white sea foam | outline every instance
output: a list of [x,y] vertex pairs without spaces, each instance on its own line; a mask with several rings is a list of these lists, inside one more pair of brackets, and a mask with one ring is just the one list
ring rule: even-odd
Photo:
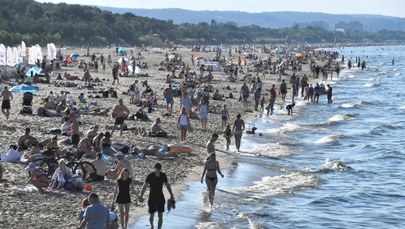
[[399,76],[400,74],[400,72],[396,73],[395,72],[394,76]]
[[398,109],[404,110],[405,109],[405,105],[403,105]]
[[302,129],[303,127],[301,125],[293,123],[286,123],[282,125],[284,126],[274,129],[267,129],[266,132],[271,134],[275,134],[286,133]]
[[338,114],[340,115],[335,115],[328,119],[329,122],[340,122],[345,120],[349,120],[353,118],[353,115],[347,114]]
[[325,136],[316,141],[317,144],[328,144],[337,142],[344,136],[342,135],[329,135]]
[[276,143],[267,143],[265,144],[254,144],[251,152],[259,156],[259,155],[271,157],[281,157],[291,155],[292,152],[291,151],[288,146],[282,144]]
[[367,83],[362,86],[364,87],[368,87],[368,88],[377,86],[377,84],[373,83]]
[[250,196],[257,198],[264,198],[270,196],[286,194],[291,194],[295,191],[300,189],[311,188],[315,186],[318,181],[316,177],[309,174],[305,174],[297,172],[291,174],[276,176],[268,176],[264,177],[259,181],[254,182],[253,186],[242,188],[242,191]]

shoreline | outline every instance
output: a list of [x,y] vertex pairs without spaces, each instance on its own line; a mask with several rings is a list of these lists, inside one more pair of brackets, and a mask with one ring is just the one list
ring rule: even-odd
[[[0,226],[6,225],[18,225],[24,223],[32,228],[36,228],[40,225],[44,228],[48,228],[52,225],[60,225],[59,210],[65,212],[63,224],[64,228],[73,228],[78,225],[77,214],[80,209],[80,202],[88,193],[74,193],[49,191],[44,195],[19,189],[26,178],[23,164],[2,163],[6,170],[4,177],[10,181],[6,183],[0,183],[0,200],[3,204],[3,209],[9,209],[4,214],[4,221],[0,221]],[[162,171],[166,173],[173,188],[175,198],[180,199],[182,191],[186,190],[188,182],[198,180],[201,174],[206,156],[205,144],[212,133],[219,133],[221,139],[215,144],[222,171],[228,169],[231,165],[227,163],[227,157],[233,157],[232,152],[228,155],[224,153],[219,153],[223,146],[221,122],[219,114],[209,113],[209,119],[208,130],[203,130],[195,119],[191,121],[195,131],[189,135],[186,143],[194,148],[191,156],[180,156],[172,158],[149,156],[145,159],[130,159],[135,175],[134,179],[142,183],[148,173],[152,172],[153,164],[159,161],[164,166]],[[128,96],[123,94],[127,89],[127,85],[136,79],[140,81],[147,81],[157,93],[159,100],[157,109],[149,115],[152,121],[159,116],[162,120],[162,128],[168,130],[171,137],[167,139],[153,138],[135,135],[129,132],[125,132],[122,138],[115,135],[112,140],[116,142],[131,144],[142,147],[175,143],[179,142],[179,130],[172,128],[176,121],[176,115],[162,118],[161,113],[165,108],[161,93],[166,84],[164,82],[166,71],[158,71],[157,66],[167,50],[162,50],[164,53],[142,52],[149,65],[149,69],[143,70],[151,77],[122,77],[120,86],[112,86],[117,90],[119,97],[124,99],[124,103],[129,106],[131,114],[135,113],[138,108],[133,105],[129,105]],[[59,127],[59,117],[50,118],[44,117],[15,115],[6,123],[4,116],[0,115],[1,124],[0,137],[5,147],[15,142],[17,137],[25,127],[31,127],[34,136],[41,139],[53,137],[45,131],[53,127]],[[215,107],[227,104],[230,112],[229,122],[232,123],[237,113],[241,113],[248,129],[248,121],[256,118],[259,113],[255,112],[244,112],[243,104],[235,98],[222,101],[213,100],[210,106]],[[82,92],[86,95],[91,95],[93,91],[74,87],[66,88],[53,85],[40,84],[40,91],[34,98],[34,108],[39,107],[39,97],[44,97],[52,90],[57,93],[61,90],[68,90],[77,95]],[[226,95],[230,92],[237,96],[242,82],[226,82],[224,73],[214,73],[214,86]],[[110,204],[114,181],[108,180],[103,182],[92,183],[93,190],[99,194],[102,202]],[[113,122],[109,116],[105,117],[82,115],[83,125],[79,128],[83,133],[92,125],[99,124],[103,132],[107,130],[104,126]],[[130,224],[135,223],[137,218],[146,214],[146,208],[137,203],[131,205],[130,218]],[[266,89],[273,83],[278,86],[277,75],[267,74],[262,78],[264,87]],[[21,94],[14,94],[11,112],[13,114],[17,113],[20,106]],[[96,99],[101,107],[107,107],[117,103],[117,98]],[[179,50],[185,61],[189,62],[191,54],[198,54],[210,56],[214,53],[194,53],[187,49]],[[41,209],[53,210],[54,214],[35,216],[38,201],[42,204]],[[83,73],[76,67],[63,67],[60,73],[67,72],[81,77]],[[128,126],[136,126],[146,128],[150,128],[151,122],[127,121]],[[109,70],[105,72],[91,73],[93,77],[109,79],[111,74]],[[306,63],[302,72],[298,72],[299,77],[306,73],[311,81],[313,79]],[[111,81],[103,80],[100,85],[95,86],[96,90],[111,86]],[[112,49],[93,49],[90,53],[111,53]],[[15,207],[22,202],[24,211],[25,215]],[[175,97],[175,112],[179,109],[179,100]],[[268,91],[263,89],[262,94],[268,99]],[[71,50],[83,54],[85,49]],[[252,107],[252,94],[249,99],[249,107]],[[269,54],[255,53],[263,58]],[[79,57],[79,60],[89,60],[89,57]],[[283,78],[289,77],[291,73],[290,69]],[[14,82],[9,79],[3,86]],[[81,81],[73,81],[80,85],[84,83]],[[278,95],[277,107],[281,101]],[[283,56],[275,55],[274,60]],[[228,85],[232,90],[224,90]],[[112,60],[120,58],[114,56]],[[291,96],[291,89],[287,95]],[[138,190],[140,185],[135,185]],[[88,101],[94,100],[88,97]],[[231,145],[235,145],[233,139]],[[179,83],[179,79],[174,79]],[[45,220],[46,224],[42,224]]]

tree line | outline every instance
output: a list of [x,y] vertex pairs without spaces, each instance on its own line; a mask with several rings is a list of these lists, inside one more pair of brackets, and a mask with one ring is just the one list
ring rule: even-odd
[[93,46],[114,44],[119,45],[148,45],[152,43],[154,34],[158,34],[161,39],[185,45],[199,45],[208,44],[212,45],[227,44],[266,44],[290,42],[301,43],[309,43],[334,42],[341,43],[380,42],[400,42],[405,40],[405,33],[397,31],[380,31],[375,33],[357,32],[336,32],[310,27],[306,29],[285,28],[275,29],[265,28],[253,25],[249,26],[239,26],[233,22],[224,23],[213,20],[209,23],[203,22],[196,24],[187,23],[175,24],[170,20],[166,21],[137,16],[131,13],[119,14],[101,10],[96,7],[64,4],[39,3],[32,0],[0,0],[0,42],[9,45],[19,44],[23,39],[28,45],[38,44],[42,45],[50,42],[68,45],[89,45]]

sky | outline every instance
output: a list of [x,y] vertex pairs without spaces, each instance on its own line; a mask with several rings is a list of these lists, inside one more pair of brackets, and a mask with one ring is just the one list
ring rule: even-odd
[[231,0],[84,0],[35,0],[39,2],[46,2],[57,3],[64,2],[68,4],[80,4],[104,6],[123,8],[139,8],[150,9],[173,8],[179,8],[191,10],[206,10],[260,12],[287,11],[312,12],[319,12],[335,14],[373,14],[389,16],[393,16],[405,18],[405,0],[317,0]]

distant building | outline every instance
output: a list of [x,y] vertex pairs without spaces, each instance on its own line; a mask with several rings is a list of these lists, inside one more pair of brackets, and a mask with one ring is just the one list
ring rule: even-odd
[[325,30],[329,30],[329,24],[323,21],[312,21],[310,22],[306,21],[302,21],[300,22],[294,23],[293,28],[298,29],[306,29],[310,27],[319,28],[321,28]]
[[352,32],[356,31],[359,32],[363,31],[363,25],[362,23],[358,21],[354,21],[346,22],[341,21],[335,24],[335,31],[344,32]]

